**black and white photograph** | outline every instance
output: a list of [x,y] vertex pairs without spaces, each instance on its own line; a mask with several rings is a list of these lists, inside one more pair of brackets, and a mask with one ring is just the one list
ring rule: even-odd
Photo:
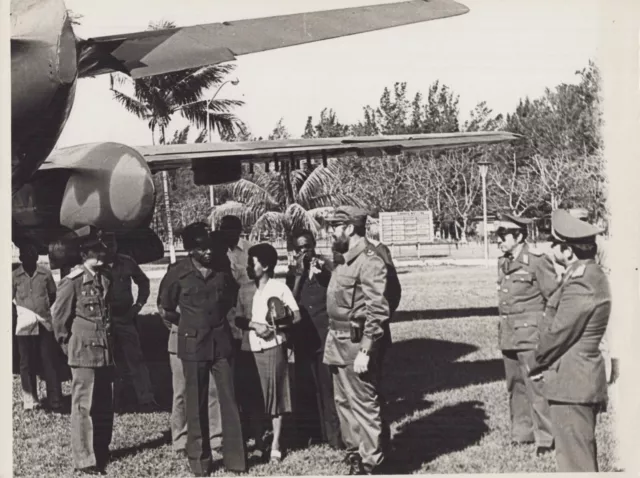
[[105,476],[122,477],[271,476],[639,472],[638,341],[640,337],[639,215],[637,198],[640,113],[640,6],[631,1],[577,0],[216,0],[11,0],[4,4],[2,30],[11,33],[0,84],[3,95],[2,138],[6,202],[3,349],[6,376],[0,476],[32,477]]

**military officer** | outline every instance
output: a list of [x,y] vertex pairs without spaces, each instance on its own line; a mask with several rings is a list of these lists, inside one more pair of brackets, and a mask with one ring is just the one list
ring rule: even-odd
[[54,333],[68,359],[72,375],[71,392],[72,396],[71,415],[71,445],[73,458],[76,468],[88,474],[105,474],[113,428],[113,363],[111,329],[109,306],[111,280],[106,272],[101,271],[107,252],[107,247],[96,229],[87,227],[77,231],[80,242],[79,248],[82,265],[74,269],[60,282],[57,297],[52,309],[52,317]]
[[324,354],[324,363],[330,365],[333,378],[335,399],[343,440],[346,445],[350,474],[370,474],[378,470],[384,460],[383,441],[383,425],[380,410],[379,388],[381,376],[378,364],[380,349],[388,339],[385,332],[390,315],[389,303],[385,297],[387,267],[374,248],[365,237],[367,212],[358,208],[345,206],[337,209],[326,221],[333,226],[334,250],[343,259],[336,266],[329,283],[327,293],[327,310],[329,318],[329,327]]
[[197,476],[206,476],[212,471],[212,460],[209,436],[209,382],[211,373],[216,382],[222,427],[222,444],[224,465],[230,470],[243,472],[246,468],[246,454],[235,395],[231,363],[233,348],[231,331],[226,315],[236,300],[237,286],[232,277],[223,246],[215,247],[208,230],[197,223],[186,227],[183,233],[183,244],[190,255],[169,268],[160,285],[158,296],[158,308],[164,319],[178,326],[178,344],[177,355],[182,361],[186,385],[185,399],[186,403],[187,429],[186,451],[192,471]]
[[529,220],[509,214],[502,214],[496,233],[500,249],[503,255],[498,262],[498,292],[500,317],[499,328],[499,345],[503,355],[511,418],[511,438],[513,443],[525,443],[536,442],[538,455],[548,452],[553,448],[553,438],[547,401],[541,393],[540,385],[530,380],[525,371],[526,358],[532,355],[539,339],[539,329],[542,325],[544,310],[547,301],[558,286],[557,276],[551,259],[543,253],[534,249],[525,242]]
[[[610,319],[610,323],[607,329],[600,345],[600,349],[604,357],[608,383],[614,383],[618,375],[618,360],[611,348],[611,325],[612,319]],[[606,244],[602,235],[598,234],[595,239],[597,250],[595,261],[602,269],[608,277],[611,271],[607,253]],[[568,210],[569,213],[580,220],[588,222],[589,214],[587,210],[582,208]]]
[[600,404],[606,400],[607,390],[604,361],[599,346],[607,326],[611,305],[610,289],[606,275],[595,261],[597,250],[595,238],[601,231],[597,228],[574,217],[564,210],[555,210],[552,216],[553,242],[552,247],[555,260],[566,269],[561,285],[548,301],[546,312],[548,320],[541,332],[539,343],[533,353],[527,357],[528,375],[541,383],[545,397],[549,400],[552,423],[556,446],[556,461],[559,472],[598,472],[595,432],[596,414]]

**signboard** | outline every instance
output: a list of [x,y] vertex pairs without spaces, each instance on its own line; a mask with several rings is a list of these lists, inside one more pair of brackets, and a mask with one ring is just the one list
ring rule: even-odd
[[432,211],[405,211],[401,212],[382,212],[379,214],[380,222],[380,241],[388,245],[393,244],[406,243],[410,244],[429,243],[433,242],[434,238],[434,232],[432,215]]

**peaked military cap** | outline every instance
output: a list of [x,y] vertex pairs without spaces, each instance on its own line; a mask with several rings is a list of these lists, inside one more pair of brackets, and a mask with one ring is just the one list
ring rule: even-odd
[[352,206],[340,206],[334,210],[334,212],[328,216],[325,220],[327,223],[335,225],[342,224],[351,224],[355,226],[365,226],[367,220],[368,212],[364,209]]
[[581,220],[585,221],[588,219],[589,215],[587,209],[581,208],[577,208],[573,209],[570,209],[568,212],[574,217]]
[[558,209],[552,213],[552,234],[555,239],[560,242],[578,244],[591,243],[595,242],[595,236],[603,232],[602,230],[572,215],[568,210]]
[[108,248],[105,241],[108,235],[94,226],[88,225],[75,230],[73,232],[75,239],[81,250],[107,250]]
[[517,229],[527,229],[527,226],[533,222],[531,219],[524,218],[513,214],[506,213],[502,213],[499,217],[499,221],[496,223],[496,227],[510,230]]

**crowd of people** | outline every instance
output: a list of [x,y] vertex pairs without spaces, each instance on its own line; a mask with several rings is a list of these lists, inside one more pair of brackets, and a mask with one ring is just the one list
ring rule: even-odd
[[[181,232],[187,256],[168,266],[157,295],[157,310],[170,331],[168,344],[173,390],[171,432],[174,451],[185,456],[195,476],[211,474],[215,450],[221,453],[226,470],[246,472],[248,452],[263,461],[280,462],[286,452],[287,434],[293,430],[300,447],[320,442],[344,451],[350,474],[393,473],[384,467],[391,450],[390,430],[380,386],[385,355],[391,345],[390,323],[400,301],[401,287],[388,247],[366,237],[367,211],[347,206],[336,209],[326,222],[334,241],[332,258],[317,254],[312,231],[301,230],[294,233],[295,265],[290,266],[284,282],[274,278],[279,254],[269,243],[253,244],[242,238],[242,223],[236,216],[225,216],[214,232],[202,221],[188,226]],[[611,302],[606,274],[596,262],[598,229],[561,209],[553,213],[552,257],[527,244],[527,219],[504,214],[496,232],[502,254],[498,264],[499,344],[504,360],[514,443],[535,443],[538,456],[555,450],[558,471],[596,471],[595,416],[606,397],[605,367],[600,349],[609,317]],[[13,272],[13,290],[24,410],[39,406],[34,364],[40,356],[45,366],[59,343],[71,369],[71,445],[75,468],[89,474],[105,474],[113,428],[115,379],[132,382],[140,410],[157,409],[141,349],[135,317],[149,298],[149,281],[132,259],[119,253],[112,237],[89,228],[80,240],[80,264],[55,285],[50,271],[37,263],[37,251],[28,245],[20,248],[21,265]],[[61,385],[54,368],[44,366],[48,406],[58,411],[62,403]],[[283,427],[283,418],[293,413],[293,427]],[[131,290],[132,281],[139,286],[135,302]],[[289,355],[294,354],[294,367],[289,367]]]

